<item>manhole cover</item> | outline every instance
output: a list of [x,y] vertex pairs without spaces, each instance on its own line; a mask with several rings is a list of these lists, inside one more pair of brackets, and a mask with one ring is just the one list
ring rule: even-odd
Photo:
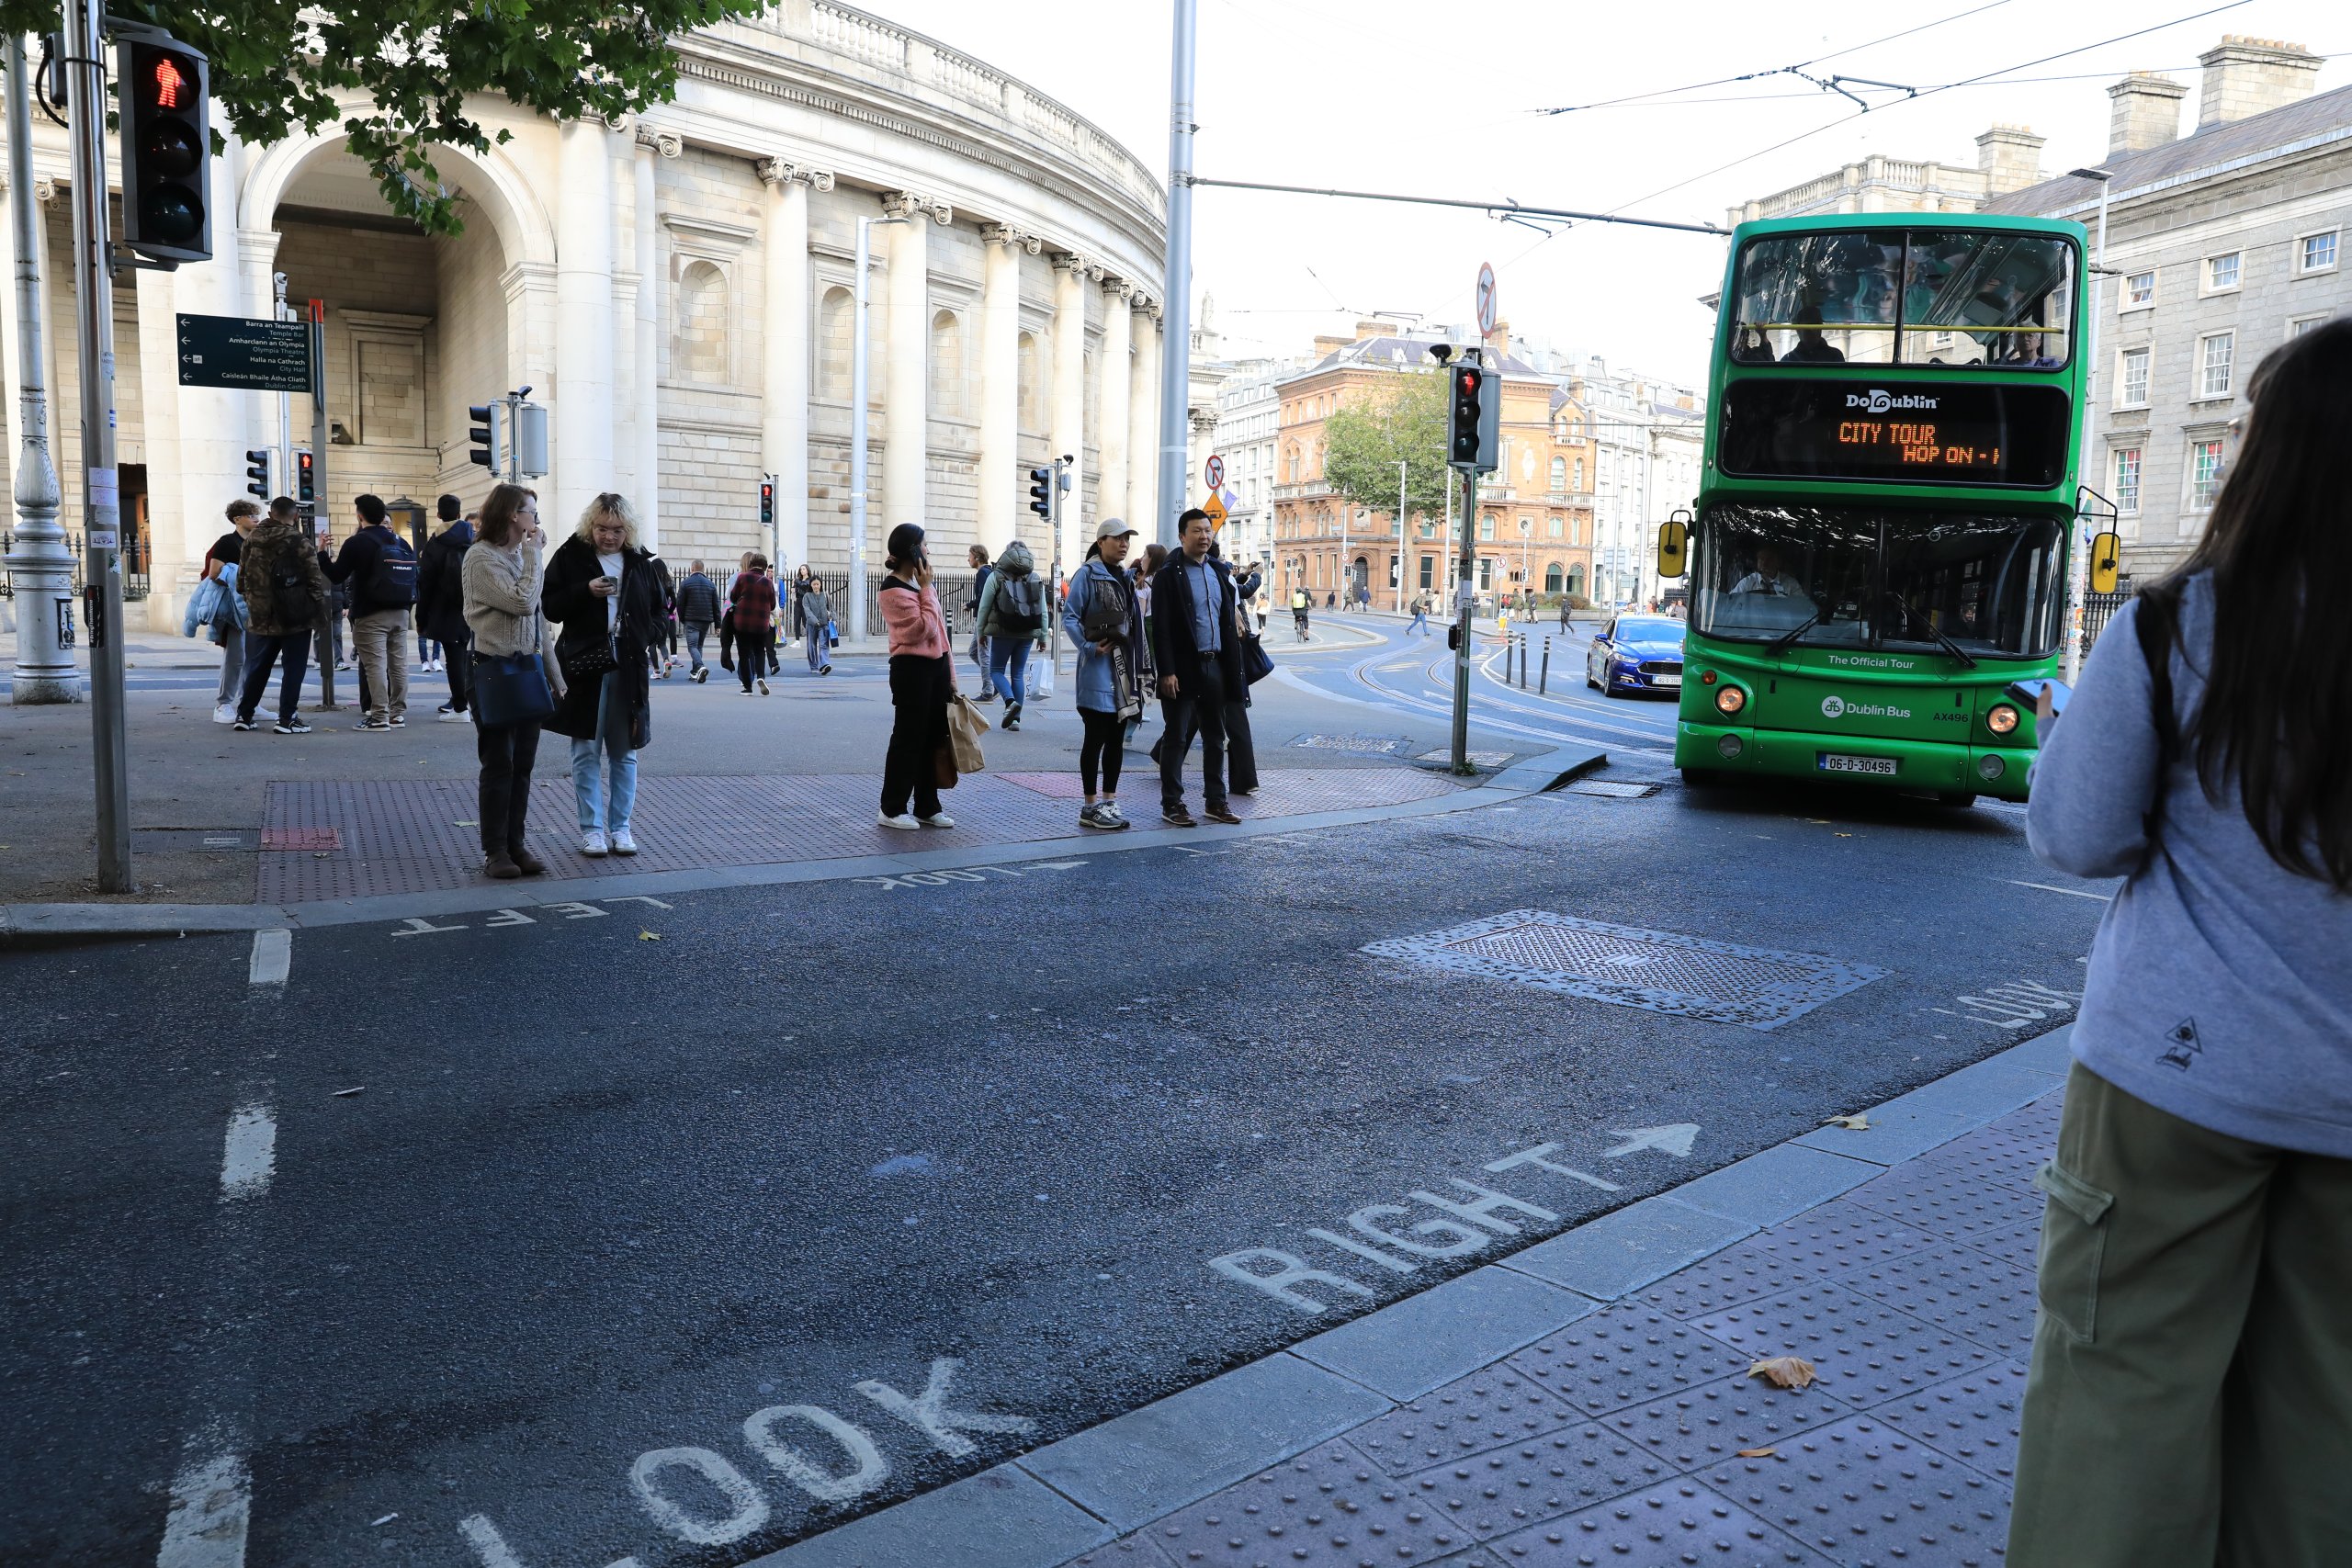
[[1302,734],[1288,743],[1294,747],[1396,755],[1410,746],[1409,739],[1402,736]]
[[[1466,752],[1466,761],[1480,766],[1499,767],[1507,763],[1512,754],[1509,752],[1474,750]],[[1419,753],[1416,760],[1425,761],[1451,762],[1453,754],[1450,749],[1441,749]]]
[[1569,793],[1613,798],[1641,798],[1655,794],[1658,786],[1653,783],[1624,781],[1580,781],[1566,786],[1565,793]]
[[134,852],[143,853],[215,852],[252,852],[261,848],[262,835],[258,829],[136,829],[131,835]]
[[1876,967],[1811,954],[1776,951],[1593,921],[1541,910],[1515,910],[1442,931],[1371,943],[1363,952],[1597,1000],[1768,1030],[1858,988],[1886,973]]

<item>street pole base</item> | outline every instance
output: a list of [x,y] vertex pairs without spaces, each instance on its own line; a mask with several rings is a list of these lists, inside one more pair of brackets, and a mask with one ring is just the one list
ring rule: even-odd
[[16,676],[14,680],[11,699],[13,705],[71,704],[80,702],[83,696],[81,678],[78,673],[69,678]]
[[1471,777],[1478,776],[1482,771],[1476,763],[1465,761],[1456,765],[1450,765],[1449,772],[1457,776]]

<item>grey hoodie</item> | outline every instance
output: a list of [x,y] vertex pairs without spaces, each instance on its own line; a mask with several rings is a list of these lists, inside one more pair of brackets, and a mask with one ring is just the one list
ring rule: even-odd
[[[2209,801],[2189,759],[2177,759],[2160,780],[2152,681],[2136,637],[2137,602],[2120,610],[2102,632],[2062,720],[2051,728],[2034,772],[2026,827],[2033,852],[2057,868],[2086,877],[2127,876],[2095,936],[2086,993],[2071,1049],[2086,1066],[2132,1095],[2199,1126],[2250,1141],[2336,1158],[2352,1157],[2352,897],[2278,865],[2256,840],[2233,788]],[[2210,577],[2190,579],[2181,600],[2182,653],[2172,655],[2173,705],[2184,722],[2201,700],[2212,639],[2213,604]],[[2155,811],[2153,838],[2143,820]]]

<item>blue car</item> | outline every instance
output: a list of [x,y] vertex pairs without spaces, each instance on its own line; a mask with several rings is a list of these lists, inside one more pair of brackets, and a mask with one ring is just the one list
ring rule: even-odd
[[1678,696],[1682,683],[1685,623],[1669,617],[1645,615],[1623,615],[1611,620],[1591,641],[1587,655],[1587,683],[1608,696],[1636,693],[1660,693]]

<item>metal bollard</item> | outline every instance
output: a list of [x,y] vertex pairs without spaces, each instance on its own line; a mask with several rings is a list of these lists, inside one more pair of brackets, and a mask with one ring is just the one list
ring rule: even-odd
[[1522,632],[1520,637],[1520,655],[1519,685],[1521,691],[1526,690],[1528,682],[1528,637],[1526,633]]
[[1539,694],[1544,694],[1547,692],[1550,641],[1548,636],[1543,649],[1537,690]]

